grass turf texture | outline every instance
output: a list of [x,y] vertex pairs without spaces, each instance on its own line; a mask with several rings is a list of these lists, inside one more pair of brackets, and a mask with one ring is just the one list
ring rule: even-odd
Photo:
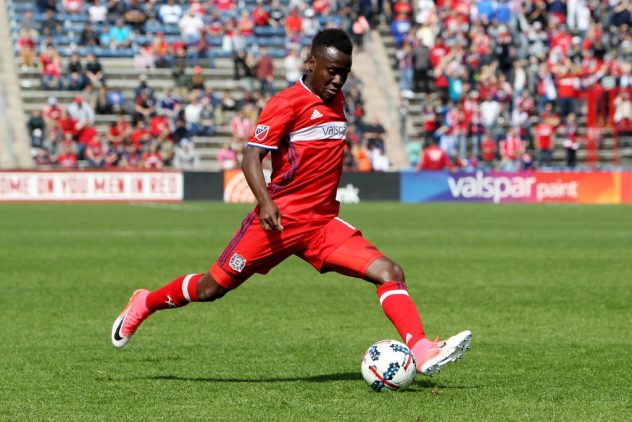
[[411,295],[419,306],[429,336],[447,336],[469,327],[474,333],[473,349],[432,380],[419,376],[408,392],[374,394],[360,377],[360,357],[373,341],[399,337],[379,308],[374,288],[364,282],[332,274],[320,275],[298,258],[291,258],[265,276],[257,276],[218,302],[157,313],[149,319],[123,351],[110,345],[110,326],[136,287],[157,288],[181,274],[205,271],[219,254],[251,207],[210,203],[186,203],[181,205],[75,204],[0,204],[1,326],[0,359],[0,419],[81,419],[390,420],[628,420],[632,419],[630,350],[632,345],[632,277],[630,273],[632,242],[632,208],[626,207],[491,205],[409,205],[378,203],[343,207],[342,216],[405,268]]

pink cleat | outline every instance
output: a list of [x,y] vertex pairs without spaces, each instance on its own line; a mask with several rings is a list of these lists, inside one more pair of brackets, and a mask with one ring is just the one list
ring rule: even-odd
[[149,291],[145,289],[140,289],[135,291],[130,299],[128,304],[115,321],[112,328],[112,342],[115,347],[120,348],[124,347],[140,325],[152,312],[146,307],[146,301]]
[[[472,334],[468,329],[445,340],[435,340],[431,346],[421,353],[423,355],[416,359],[417,365],[417,371],[425,375],[432,376],[440,371],[443,366],[463,357],[465,351],[469,349],[472,337]],[[413,347],[413,353],[415,353],[415,347]]]

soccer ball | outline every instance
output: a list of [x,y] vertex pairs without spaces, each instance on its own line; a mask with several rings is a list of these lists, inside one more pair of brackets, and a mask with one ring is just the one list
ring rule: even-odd
[[414,356],[408,347],[403,343],[393,340],[382,340],[372,345],[366,352],[361,363],[361,370],[363,377],[369,386],[374,390],[378,392],[385,391],[402,391],[409,387],[413,381],[416,374],[416,365]]

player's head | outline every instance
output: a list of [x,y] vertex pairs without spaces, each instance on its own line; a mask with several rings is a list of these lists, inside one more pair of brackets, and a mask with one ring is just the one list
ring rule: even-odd
[[306,82],[311,89],[318,95],[326,101],[333,99],[343,86],[351,69],[352,60],[351,56],[353,47],[350,38],[343,30],[337,29],[326,29],[317,33],[313,39],[309,58],[307,64],[307,68],[309,72]]

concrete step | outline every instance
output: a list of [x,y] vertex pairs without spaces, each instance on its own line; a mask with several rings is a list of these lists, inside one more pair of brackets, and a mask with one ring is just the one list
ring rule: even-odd
[[[231,79],[207,79],[204,85],[219,91],[245,89],[247,81],[243,79],[238,81]],[[119,90],[133,90],[139,85],[138,74],[122,79],[108,80],[108,87]],[[148,85],[156,90],[160,91],[174,86],[173,78],[148,78]],[[38,91],[42,91],[41,78],[21,78],[20,83],[23,91],[27,91],[31,90]],[[274,84],[275,89],[279,91],[287,87],[287,82],[283,79],[275,79]],[[258,82],[254,80],[254,87],[258,88]]]

